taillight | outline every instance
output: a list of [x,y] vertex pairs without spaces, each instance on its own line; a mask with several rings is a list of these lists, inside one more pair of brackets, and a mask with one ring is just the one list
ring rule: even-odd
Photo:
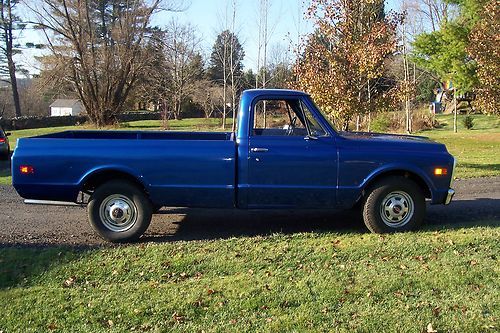
[[5,143],[6,141],[6,139],[4,138],[0,138],[0,143]]
[[27,165],[21,165],[20,168],[20,173],[23,174],[34,174],[34,170],[33,166]]

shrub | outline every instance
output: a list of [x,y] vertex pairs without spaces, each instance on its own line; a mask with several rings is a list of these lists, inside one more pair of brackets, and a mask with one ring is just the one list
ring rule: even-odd
[[472,129],[474,125],[473,122],[474,118],[472,116],[468,115],[462,119],[462,123],[465,128],[469,130],[471,130]]
[[375,132],[387,132],[391,126],[392,122],[388,114],[386,113],[379,113],[372,121],[371,126],[371,130]]
[[438,127],[439,125],[433,114],[429,114],[428,112],[417,112],[413,114],[412,119],[412,128],[413,132],[415,132],[425,130],[429,130]]

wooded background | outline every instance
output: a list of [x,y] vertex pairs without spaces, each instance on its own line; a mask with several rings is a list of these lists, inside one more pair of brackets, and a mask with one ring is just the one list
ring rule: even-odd
[[[273,0],[259,0],[257,70],[243,68],[245,51],[235,28],[235,19],[239,9],[236,0],[228,0],[230,11],[220,24],[221,28],[207,57],[195,26],[172,20],[160,28],[152,24],[154,16],[163,11],[182,11],[190,4],[172,0],[40,0],[34,1],[0,0],[0,78],[4,82],[0,89],[0,117],[9,118],[34,115],[47,115],[50,103],[57,98],[80,98],[91,122],[100,127],[116,123],[123,112],[137,109],[160,111],[164,119],[181,119],[195,110],[206,117],[221,117],[223,130],[228,128],[228,118],[234,117],[240,94],[246,88],[292,88],[307,91],[327,116],[342,130],[377,130],[398,129],[410,132],[435,125],[432,115],[428,110],[431,102],[439,102],[445,112],[454,112],[500,114],[500,36],[500,0],[402,0],[399,12],[387,11],[383,0],[310,0],[303,17],[313,23],[314,31],[287,46],[270,45],[271,28],[269,13]],[[34,74],[16,64],[16,56],[30,48],[45,50],[38,59],[42,70]],[[23,30],[37,29],[45,36],[45,43],[20,43]],[[21,20],[21,10],[29,16]]]

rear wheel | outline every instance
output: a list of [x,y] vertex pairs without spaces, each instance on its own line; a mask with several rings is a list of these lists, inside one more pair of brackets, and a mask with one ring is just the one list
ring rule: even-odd
[[422,223],[425,216],[425,198],[419,186],[413,181],[403,177],[391,177],[382,180],[371,187],[366,197],[363,208],[363,217],[365,224],[370,231],[376,233],[383,233],[412,230],[419,226]]
[[98,234],[107,241],[116,242],[122,242],[133,241],[139,238],[146,230],[150,223],[152,215],[152,207],[150,201],[141,189],[129,182],[116,180],[110,181],[98,187],[91,197],[88,206],[88,211],[89,221],[91,225]]

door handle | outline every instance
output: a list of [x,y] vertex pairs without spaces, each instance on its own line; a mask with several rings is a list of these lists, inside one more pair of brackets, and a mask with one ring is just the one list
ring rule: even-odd
[[266,148],[251,148],[251,152],[266,152],[269,150]]

